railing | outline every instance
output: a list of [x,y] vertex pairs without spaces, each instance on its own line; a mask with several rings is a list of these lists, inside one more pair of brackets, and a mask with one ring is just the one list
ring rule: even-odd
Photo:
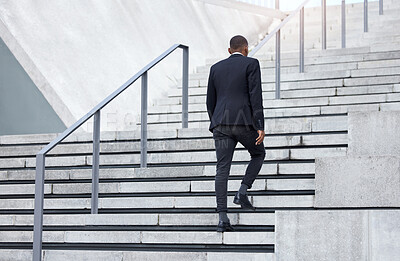
[[[288,16],[270,33],[249,53],[250,57],[254,56],[256,52],[266,44],[272,37],[276,36],[275,53],[275,98],[280,100],[280,76],[281,62],[280,55],[281,57],[280,42],[280,32],[284,25],[285,25],[298,13],[300,13],[300,24],[299,28],[300,32],[299,35],[300,39],[299,54],[299,72],[302,73],[304,72],[304,6],[311,0],[306,0],[301,4]],[[341,5],[341,32],[342,48],[346,48],[346,15],[345,17],[346,5],[345,0],[342,0]],[[322,36],[321,40],[322,44],[322,49],[326,49],[326,0],[321,0],[322,26]],[[368,32],[368,0],[364,0],[364,32]],[[383,15],[383,0],[379,0],[379,15]],[[279,9],[279,0],[275,0],[276,9]]]
[[147,87],[148,83],[147,78],[147,72],[162,60],[178,48],[183,49],[182,89],[182,128],[188,128],[188,77],[189,47],[181,44],[175,44],[158,57],[151,62],[110,95],[79,120],[61,134],[54,140],[42,149],[36,156],[35,196],[34,215],[33,255],[33,261],[41,261],[42,251],[43,215],[44,191],[45,163],[45,158],[47,153],[71,134],[94,115],[93,142],[92,184],[91,205],[91,214],[98,214],[99,173],[100,132],[100,111],[120,94],[123,92],[137,80],[142,77],[141,88],[141,152],[140,167],[147,167]]

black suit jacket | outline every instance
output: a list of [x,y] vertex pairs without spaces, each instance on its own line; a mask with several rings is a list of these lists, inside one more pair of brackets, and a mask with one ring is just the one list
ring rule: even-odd
[[210,70],[207,92],[207,102],[206,100],[208,114],[211,122],[209,128],[211,132],[214,127],[221,124],[226,125],[251,125],[257,130],[264,130],[264,120],[260,65],[257,59],[251,58],[238,54],[234,54],[227,58],[213,65]]

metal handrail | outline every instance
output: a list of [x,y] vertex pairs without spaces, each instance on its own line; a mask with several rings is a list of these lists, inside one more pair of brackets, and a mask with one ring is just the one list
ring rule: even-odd
[[71,134],[94,115],[93,144],[92,183],[91,214],[98,214],[99,162],[100,140],[100,111],[120,94],[123,92],[137,80],[142,76],[141,93],[141,167],[147,167],[147,76],[147,72],[162,60],[178,48],[183,49],[182,91],[182,128],[188,128],[188,81],[189,47],[181,44],[175,44],[147,65],[132,77],[125,83],[96,106],[89,112],[42,149],[36,156],[35,196],[34,215],[33,255],[33,261],[41,261],[42,251],[43,215],[44,191],[45,163],[45,158],[47,153]]
[[[304,6],[311,0],[306,0],[301,4],[288,16],[270,33],[249,53],[250,57],[254,56],[256,52],[268,42],[272,37],[276,35],[276,60],[275,58],[276,66],[275,75],[276,79],[275,84],[275,98],[280,100],[280,32],[281,28],[285,25],[300,11],[300,68],[300,72],[304,72]],[[279,8],[279,1],[276,1],[276,8]]]
[[303,8],[310,0],[306,0],[298,7],[278,25],[275,29],[264,38],[256,47],[252,49],[248,56],[252,57],[255,53],[267,43],[277,32],[281,30],[282,27],[286,24]]
[[[301,4],[288,16],[251,51],[248,56],[253,57],[257,51],[259,51],[272,37],[276,36],[275,53],[276,56],[275,61],[276,65],[275,74],[275,98],[280,100],[280,69],[281,65],[280,52],[280,30],[298,13],[300,13],[300,23],[299,30],[300,28],[299,66],[299,72],[302,73],[304,72],[304,6],[311,0],[306,0]],[[345,0],[342,0],[341,5],[341,30],[342,48],[346,48],[346,21],[345,6],[346,8]],[[321,0],[322,28],[322,49],[326,49],[326,0]],[[368,0],[364,0],[364,32],[368,32]],[[383,15],[383,0],[379,0],[379,15]],[[276,0],[275,4],[277,9],[279,9],[279,0]]]

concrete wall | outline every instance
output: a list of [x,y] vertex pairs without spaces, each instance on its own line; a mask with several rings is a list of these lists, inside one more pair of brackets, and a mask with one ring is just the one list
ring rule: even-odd
[[276,211],[276,237],[275,252],[277,261],[297,260],[318,261],[327,261],[338,260],[342,261],[367,260],[373,261],[400,260],[400,210],[340,210],[330,211],[327,210],[323,211]]
[[[20,63],[65,125],[69,126],[82,116],[149,62],[175,43],[182,43],[190,46],[190,58],[191,72],[196,66],[204,64],[205,58],[226,56],[229,39],[234,35],[241,34],[247,37],[251,43],[257,42],[259,35],[266,33],[273,18],[260,15],[260,10],[267,10],[269,14],[283,14],[259,7],[255,13],[250,10],[240,11],[236,5],[242,6],[246,4],[224,0],[213,1],[195,0],[154,0],[150,1],[134,0],[60,0],[56,1],[0,0],[0,35]],[[139,82],[111,104],[102,114],[102,130],[128,130],[136,128],[136,118],[139,114]],[[169,86],[176,83],[181,74],[181,52],[177,52],[149,72],[150,89],[149,94],[150,100],[165,96]]]
[[377,155],[381,156],[386,155],[398,155],[400,151],[400,119],[398,111],[393,111],[389,112],[364,112],[350,113],[348,118],[349,134],[349,149],[348,151],[349,155],[364,155],[368,156],[373,155]]
[[[398,157],[398,112],[369,112],[367,113],[349,113],[349,155],[346,157],[316,158],[315,181],[316,186],[315,201],[315,208],[342,208],[335,210],[297,211],[276,211],[276,260],[400,260],[400,209],[381,209],[391,207],[400,207],[400,157]],[[351,210],[348,208],[364,208],[375,208],[370,210]]]
[[390,156],[352,156],[348,157],[321,158],[316,160],[315,181],[316,186],[315,199],[315,207],[320,208],[377,207],[400,207],[400,157]]
[[65,128],[65,126],[49,104],[18,62],[4,43],[0,37],[0,135],[34,133],[45,133],[62,132]]
[[399,112],[393,111],[391,112],[359,112],[349,113],[348,121],[349,131],[349,145],[347,157],[317,158],[316,163],[315,175],[316,183],[315,206],[319,208],[360,207],[400,207],[400,157],[398,156],[400,149],[400,119],[398,116]]

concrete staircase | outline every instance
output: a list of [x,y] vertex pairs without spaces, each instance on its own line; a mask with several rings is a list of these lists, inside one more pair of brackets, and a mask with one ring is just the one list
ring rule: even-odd
[[[57,148],[48,158],[48,166],[45,189],[44,246],[46,260],[63,260],[61,256],[70,258],[75,255],[79,259],[79,254],[76,250],[86,250],[85,254],[94,259],[98,255],[97,251],[116,251],[128,260],[136,260],[148,256],[149,260],[155,260],[158,252],[163,251],[164,260],[187,260],[187,252],[192,252],[194,260],[202,260],[206,257],[211,260],[223,260],[225,252],[241,252],[240,256],[268,259],[272,258],[274,239],[274,210],[279,208],[290,209],[305,209],[313,207],[313,173],[314,165],[313,160],[289,160],[290,147],[302,149],[299,135],[283,137],[277,139],[267,138],[275,143],[276,151],[268,156],[260,175],[250,193],[252,199],[257,208],[255,212],[241,210],[231,203],[233,195],[240,182],[240,176],[244,171],[247,154],[243,151],[237,153],[229,187],[230,217],[238,232],[221,234],[214,231],[217,220],[213,187],[213,179],[215,162],[212,139],[204,137],[180,138],[182,133],[178,130],[178,137],[167,131],[154,132],[150,145],[149,161],[153,166],[145,170],[138,169],[138,142],[134,133],[104,133],[102,141],[102,162],[100,190],[100,215],[90,216],[90,175],[91,147],[90,140],[77,136]],[[0,257],[11,255],[9,249],[30,248],[32,239],[34,179],[34,154],[44,143],[52,139],[54,135],[40,135],[33,142],[31,137],[1,137],[1,172],[0,218],[2,226],[0,230],[1,246]],[[345,148],[332,148],[331,153],[341,155]],[[29,254],[28,250],[12,250],[17,253]],[[344,138],[339,133],[337,142]],[[321,148],[327,152],[331,148]],[[319,136],[313,141],[318,143]]]
[[[43,243],[44,251],[43,260],[227,260],[274,260],[275,226],[275,210],[299,210],[314,209],[314,174],[316,157],[346,156],[348,142],[347,114],[351,111],[381,111],[400,110],[400,48],[399,33],[378,32],[379,28],[393,25],[400,20],[394,13],[400,6],[396,1],[387,1],[384,18],[378,17],[367,35],[361,29],[353,34],[365,37],[357,48],[335,49],[323,51],[310,50],[306,53],[305,74],[297,74],[297,52],[282,53],[282,100],[274,100],[274,57],[266,51],[260,59],[262,71],[266,134],[265,143],[267,153],[263,167],[248,196],[256,207],[255,211],[242,210],[232,203],[233,198],[250,157],[245,149],[239,144],[233,160],[228,196],[229,217],[238,232],[216,233],[215,228],[218,220],[215,208],[214,178],[216,157],[205,104],[208,67],[216,60],[212,60],[190,77],[189,102],[189,129],[181,129],[181,90],[179,86],[171,88],[168,98],[158,100],[155,106],[149,108],[148,169],[140,169],[140,132],[103,132],[101,138],[101,155],[99,215],[90,215],[90,205],[92,150],[91,134],[77,134],[69,138],[51,152],[46,160],[45,206]],[[30,260],[32,251],[35,153],[56,137],[56,133],[55,134],[0,137],[0,260]],[[380,38],[381,34],[391,38],[390,42]],[[349,21],[348,29],[355,23]],[[290,38],[289,33],[283,42]]]
[[[364,34],[363,11],[363,3],[349,4],[346,5],[346,47],[358,47],[367,45],[378,45],[382,43],[386,44],[390,42],[399,40],[399,35],[395,33],[396,29],[397,16],[400,6],[399,2],[394,0],[384,0],[384,15],[379,16],[379,10],[378,1],[369,1],[368,8],[369,32]],[[321,18],[321,7],[305,8],[305,48],[311,50],[320,50],[322,45],[321,40],[322,31]],[[327,6],[327,48],[341,48],[341,6]],[[299,15],[298,15],[282,28],[281,33],[281,51],[287,51],[298,50],[299,46]],[[275,51],[274,47],[275,41],[272,40],[258,52],[262,54]]]

